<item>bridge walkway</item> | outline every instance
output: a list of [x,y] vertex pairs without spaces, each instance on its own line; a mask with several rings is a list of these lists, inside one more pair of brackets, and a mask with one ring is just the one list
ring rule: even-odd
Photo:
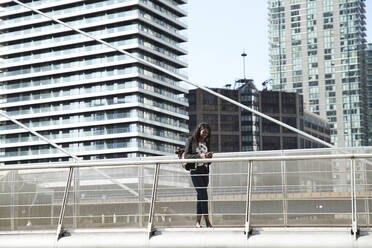
[[114,160],[8,166],[0,167],[0,247],[106,247],[279,247],[371,247],[371,216],[370,209],[372,190],[371,147],[351,149],[322,149],[234,153],[216,154],[212,161],[208,191],[209,214],[214,228],[195,228],[195,216],[196,194],[188,173],[179,164],[190,160],[179,160],[172,156]]

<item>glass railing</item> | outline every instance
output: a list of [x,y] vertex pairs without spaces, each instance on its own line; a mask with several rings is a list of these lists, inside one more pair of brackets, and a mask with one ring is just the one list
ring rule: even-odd
[[[0,231],[12,231],[55,230],[60,222],[65,229],[127,228],[194,227],[196,215],[196,193],[188,172],[180,165],[181,161],[172,156],[166,157],[150,157],[138,159],[130,159],[95,161],[83,161],[76,163],[55,163],[47,165],[32,165],[13,167],[0,167],[0,178],[2,185],[0,204]],[[361,147],[353,149],[315,149],[215,154],[210,167],[208,193],[209,216],[214,227],[298,227],[348,227],[352,228],[371,227],[370,205],[372,201],[372,147]],[[68,169],[74,170],[69,181]],[[61,208],[65,208],[64,215],[59,216]],[[191,160],[201,162],[206,160]]]

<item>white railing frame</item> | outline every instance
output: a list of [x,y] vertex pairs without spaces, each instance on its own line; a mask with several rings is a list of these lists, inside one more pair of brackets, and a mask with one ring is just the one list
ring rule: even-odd
[[151,160],[139,160],[127,161],[113,160],[109,161],[93,160],[80,160],[76,162],[60,162],[51,164],[49,163],[41,163],[18,165],[0,166],[0,171],[21,170],[26,170],[60,168],[69,168],[71,167],[76,168],[99,167],[131,166],[136,165],[153,165],[158,163],[163,164],[199,163],[228,162],[268,161],[282,161],[305,160],[309,160],[314,159],[318,160],[327,159],[372,159],[372,154],[368,153],[362,153],[358,154],[352,153],[345,153],[343,154],[315,155],[288,155],[265,157],[254,156],[244,157],[222,158],[194,159],[169,159],[159,160],[155,159]]

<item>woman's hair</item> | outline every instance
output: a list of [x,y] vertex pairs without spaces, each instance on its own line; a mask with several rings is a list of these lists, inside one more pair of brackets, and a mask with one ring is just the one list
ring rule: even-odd
[[200,123],[195,129],[192,135],[192,139],[197,142],[199,140],[200,136],[200,131],[203,129],[208,129],[209,133],[205,140],[205,144],[206,142],[208,149],[210,145],[211,129],[209,125],[210,124],[204,123]]

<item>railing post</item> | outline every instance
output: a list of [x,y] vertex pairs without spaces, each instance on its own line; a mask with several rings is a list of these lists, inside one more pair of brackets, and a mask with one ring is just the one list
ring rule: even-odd
[[286,171],[286,162],[282,160],[281,163],[281,167],[282,185],[282,190],[283,200],[282,204],[283,210],[284,226],[287,227],[288,225],[288,210],[287,193],[287,188]]
[[155,168],[153,186],[152,191],[152,195],[151,200],[149,213],[148,232],[149,237],[150,239],[153,234],[153,227],[154,211],[156,198],[158,185],[159,175],[160,168],[160,164],[158,163],[157,163]]
[[249,161],[248,163],[247,184],[247,198],[246,205],[245,232],[244,232],[247,238],[248,238],[252,231],[250,224],[251,219],[251,205],[252,187],[252,183],[253,165],[253,161]]
[[370,226],[370,222],[369,205],[369,189],[367,173],[367,165],[366,160],[362,160],[363,173],[363,177],[364,183],[363,181],[364,187],[364,191],[366,195],[365,206],[365,211],[367,214],[367,226]]
[[354,240],[356,240],[359,233],[357,222],[357,209],[356,198],[355,173],[355,159],[352,159],[350,160],[351,164],[351,191],[352,209],[352,228],[351,233],[354,237]]
[[[10,174],[10,209],[10,229],[11,231],[15,231],[15,202],[16,204],[15,195],[15,171],[11,171]],[[17,197],[18,199],[18,195],[17,193]]]
[[66,205],[68,201],[69,192],[72,180],[73,172],[73,167],[70,167],[69,170],[67,181],[65,189],[64,195],[60,212],[58,224],[57,229],[57,241],[62,237],[64,232],[63,223],[65,212]]
[[[208,210],[210,222],[213,223],[214,210],[213,206],[214,206],[213,196],[214,180],[213,173],[209,173],[209,175],[208,175],[210,178],[209,183],[210,187],[207,187],[208,195]],[[211,167],[210,168],[211,170]]]
[[78,219],[80,215],[80,174],[80,170],[81,169],[78,168],[74,169],[73,182],[74,180],[74,191],[73,197],[74,201],[73,210],[73,226],[75,229],[78,228],[78,224],[79,220]]
[[50,222],[51,226],[54,225],[54,204],[53,206],[55,193],[54,191],[51,195],[51,220]]
[[367,222],[367,225],[370,226],[371,224],[371,218],[369,212],[369,189],[367,171],[367,164],[364,159],[363,161],[364,173],[364,189],[366,193],[367,197],[366,204]]
[[144,223],[143,218],[143,210],[144,194],[144,177],[143,179],[144,173],[144,169],[143,165],[140,165],[138,169],[138,197],[139,207],[138,211],[139,217],[139,226],[141,227],[143,224]]

